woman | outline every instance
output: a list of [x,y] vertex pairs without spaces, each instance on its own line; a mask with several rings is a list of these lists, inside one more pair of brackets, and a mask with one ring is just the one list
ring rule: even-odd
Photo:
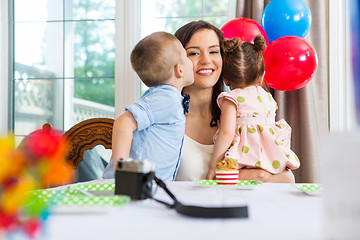
[[[218,127],[217,123],[220,118],[220,110],[216,103],[216,98],[223,90],[223,82],[221,78],[222,62],[220,43],[224,38],[221,31],[214,26],[204,21],[195,21],[187,24],[180,28],[175,34],[182,44],[193,64],[194,76],[194,83],[183,89],[183,94],[188,94],[191,96],[190,107],[190,112],[186,114],[185,136],[180,164],[176,180],[191,181],[199,179],[205,179],[208,170],[213,148],[213,137]],[[243,169],[239,171],[239,179],[248,179],[259,180],[265,182],[294,182],[294,176],[292,172],[287,170],[279,174],[275,175],[261,169]]]

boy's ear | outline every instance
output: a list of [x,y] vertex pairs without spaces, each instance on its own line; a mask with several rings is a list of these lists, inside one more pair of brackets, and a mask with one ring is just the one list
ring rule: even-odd
[[181,64],[177,64],[176,66],[175,64],[174,71],[174,75],[178,78],[182,78],[184,76],[183,71],[180,65]]

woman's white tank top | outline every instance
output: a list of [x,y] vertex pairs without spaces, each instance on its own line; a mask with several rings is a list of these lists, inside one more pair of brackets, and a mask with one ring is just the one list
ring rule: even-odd
[[193,181],[201,179],[205,179],[209,168],[209,164],[212,156],[214,145],[207,145],[201,144],[197,142],[189,137],[185,135],[184,140],[180,162],[179,168],[175,180],[178,181]]

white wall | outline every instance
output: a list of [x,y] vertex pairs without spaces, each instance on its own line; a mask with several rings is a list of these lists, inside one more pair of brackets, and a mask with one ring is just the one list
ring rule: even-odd
[[8,0],[0,0],[0,137],[7,133],[8,127],[8,114],[9,110],[8,105],[9,104],[8,97],[8,56]]

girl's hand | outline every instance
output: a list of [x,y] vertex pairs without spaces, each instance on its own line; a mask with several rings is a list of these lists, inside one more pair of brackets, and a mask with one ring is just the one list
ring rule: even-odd
[[214,169],[210,169],[207,174],[207,175],[206,179],[213,180],[215,178],[216,174]]
[[264,182],[285,183],[295,183],[295,178],[291,170],[285,170],[282,172],[278,174],[272,174],[262,169],[258,169],[254,168],[256,169],[240,169],[239,172],[239,180],[256,180]]

